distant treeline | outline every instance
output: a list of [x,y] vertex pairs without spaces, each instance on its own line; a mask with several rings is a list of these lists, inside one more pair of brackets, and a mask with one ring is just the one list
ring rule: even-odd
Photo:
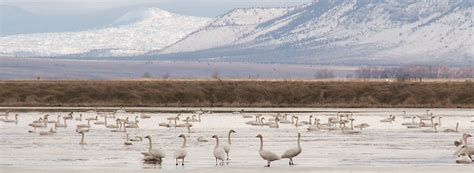
[[401,80],[417,79],[422,78],[439,79],[474,78],[474,66],[454,68],[446,66],[442,66],[438,65],[437,66],[419,65],[406,65],[408,66],[385,68],[387,67],[362,67],[358,69],[355,73],[358,78],[384,79],[389,78]]
[[362,81],[340,82],[306,81],[222,81],[217,79],[209,81],[169,81],[165,80],[155,81],[6,81],[0,82],[0,106],[164,106],[219,107],[225,106],[230,107],[469,107],[474,108],[474,82],[372,82]]

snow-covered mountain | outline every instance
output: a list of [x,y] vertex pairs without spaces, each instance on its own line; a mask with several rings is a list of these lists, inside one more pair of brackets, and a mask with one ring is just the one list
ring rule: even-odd
[[231,60],[255,62],[326,63],[361,64],[372,63],[453,63],[457,64],[468,63],[474,64],[473,10],[473,1],[469,0],[319,0],[311,4],[295,8],[239,9],[230,12],[220,17],[206,27],[187,36],[178,42],[155,54],[162,54],[158,57],[166,59],[174,59],[194,57],[196,59]]
[[174,14],[155,8],[140,8],[124,15],[118,19],[109,26],[104,28],[75,32],[44,33],[16,35],[0,37],[0,55],[9,56],[53,56],[76,55],[95,57],[109,56],[139,55],[149,51],[160,49],[173,43],[181,39],[190,33],[204,26],[212,20],[209,18],[186,16]]

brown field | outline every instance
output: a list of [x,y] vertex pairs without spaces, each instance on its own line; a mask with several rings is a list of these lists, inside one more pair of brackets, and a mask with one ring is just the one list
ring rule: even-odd
[[240,81],[227,81],[213,80],[211,81],[0,81],[0,106],[131,106],[139,106],[150,107],[155,106],[216,107],[443,107],[450,108],[454,107],[467,108],[474,108],[474,82],[424,82],[420,83],[367,81]]

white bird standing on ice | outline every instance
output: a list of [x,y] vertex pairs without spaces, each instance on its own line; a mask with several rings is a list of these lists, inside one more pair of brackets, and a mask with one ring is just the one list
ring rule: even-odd
[[263,136],[260,134],[259,134],[255,137],[258,137],[260,140],[260,145],[259,154],[261,157],[263,159],[267,161],[267,163],[266,167],[270,167],[271,162],[273,161],[280,160],[281,158],[281,157],[274,153],[270,151],[266,150],[263,149]]
[[85,145],[86,144],[84,140],[85,132],[82,131],[78,133],[82,134],[81,135],[81,140],[79,144],[81,145]]
[[165,159],[165,155],[161,150],[155,149],[152,148],[152,141],[151,136],[147,135],[145,138],[147,138],[149,141],[149,148],[148,152],[144,152],[140,153],[144,156],[144,160],[147,161],[158,161],[161,166],[162,160],[164,157]]
[[[464,163],[468,164],[472,163],[472,159],[470,155],[470,149],[468,143],[467,138],[472,137],[472,135],[467,133],[464,133],[463,136],[463,145],[459,146],[458,148],[459,148],[455,153],[456,156],[457,154],[456,163]],[[459,152],[459,156],[458,154]]]
[[289,149],[290,150],[285,151],[281,157],[282,158],[288,158],[289,160],[289,165],[294,165],[293,160],[293,158],[299,155],[302,151],[302,149],[300,143],[301,134],[299,132],[298,134],[297,143],[297,147]]
[[184,134],[180,134],[178,137],[184,138],[182,139],[184,140],[182,145],[180,149],[176,150],[174,154],[176,161],[176,165],[178,165],[178,160],[181,159],[182,159],[182,162],[181,162],[184,167],[184,160],[187,154],[187,151],[185,150],[186,144],[186,138]]
[[226,155],[224,149],[219,146],[219,139],[217,135],[214,135],[211,137],[216,139],[216,144],[213,151],[213,154],[216,160],[216,165],[218,164],[218,160],[222,161],[221,162],[220,165],[223,165],[225,158],[226,160]]
[[231,135],[232,133],[236,133],[235,131],[231,129],[228,133],[228,143],[224,143],[220,144],[220,146],[223,150],[224,149],[225,152],[227,157],[227,160],[229,160],[229,154],[231,147]]

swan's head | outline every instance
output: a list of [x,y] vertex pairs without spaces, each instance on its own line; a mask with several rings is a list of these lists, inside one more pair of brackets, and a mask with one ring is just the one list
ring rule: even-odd
[[231,133],[235,133],[237,132],[231,129],[229,132]]
[[259,134],[255,137],[262,138],[264,137],[260,134]]
[[183,134],[181,134],[177,137],[180,137],[184,138],[186,136]]
[[312,116],[314,115],[310,115],[310,118],[314,117]]
[[218,138],[218,136],[216,135],[214,135],[210,138]]
[[465,138],[472,137],[472,135],[468,133],[464,133],[463,136]]
[[143,137],[146,138],[150,139],[151,138],[148,134],[147,136]]

